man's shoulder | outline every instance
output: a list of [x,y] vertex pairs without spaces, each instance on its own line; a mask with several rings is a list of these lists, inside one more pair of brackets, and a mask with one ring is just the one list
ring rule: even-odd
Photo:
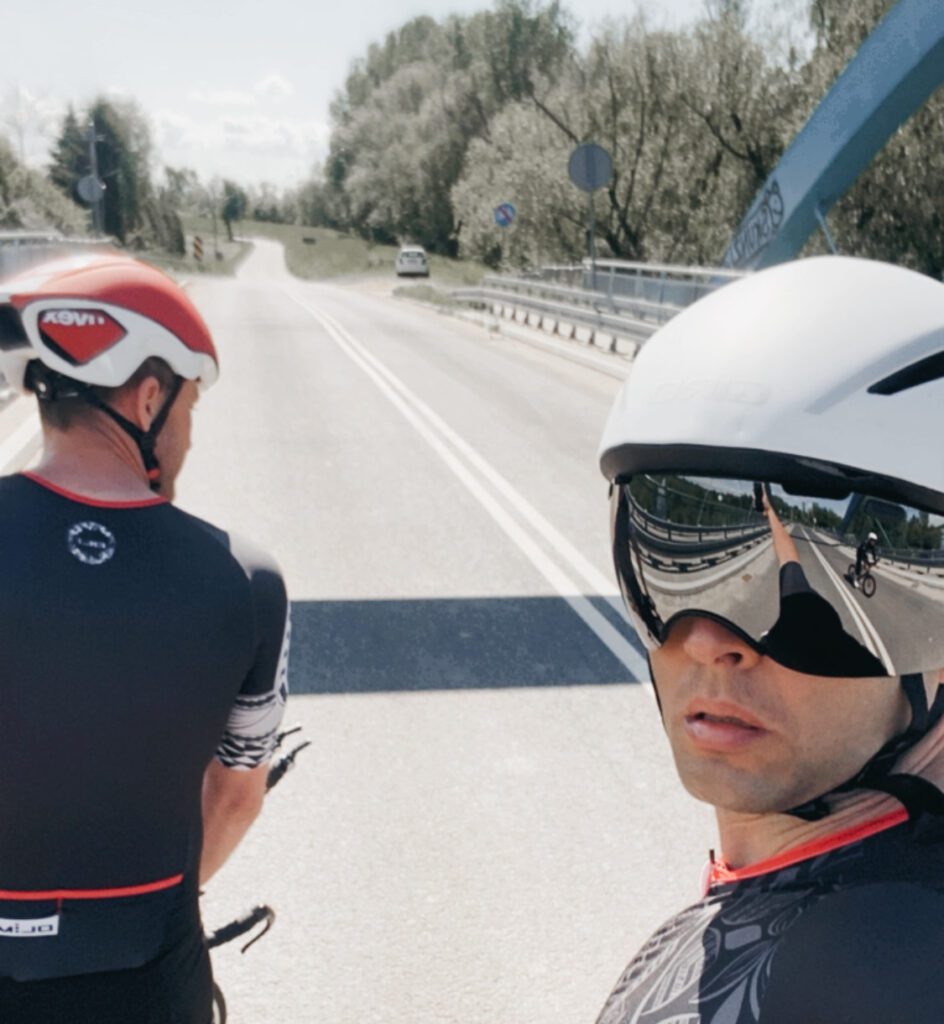
[[202,533],[226,551],[228,555],[239,568],[252,585],[257,585],[273,579],[282,583],[282,573],[278,562],[270,552],[251,539],[239,533],[224,529],[219,526],[183,510],[176,506],[171,506],[174,512],[188,528]]
[[910,828],[895,829],[779,871],[715,887],[704,898],[666,921],[641,949],[620,978],[597,1024],[663,1024],[677,1020],[696,1021],[729,1020],[744,1024],[807,1024],[868,1021],[872,1024],[939,1024],[944,997],[944,975],[939,972],[937,950],[944,947],[944,849],[937,826],[919,836]]
[[266,572],[281,576],[281,571],[277,561],[270,552],[251,539],[241,534],[228,530],[183,510],[173,505],[174,512],[178,515],[194,529],[203,532],[226,550],[250,578],[257,573]]
[[884,1024],[907,1021],[911,1024],[938,1024],[944,999],[944,975],[940,970],[940,951],[944,946],[944,892],[932,885],[898,881],[882,881],[833,891],[812,903],[785,932],[774,953],[759,1020],[764,1024],[852,1020]]

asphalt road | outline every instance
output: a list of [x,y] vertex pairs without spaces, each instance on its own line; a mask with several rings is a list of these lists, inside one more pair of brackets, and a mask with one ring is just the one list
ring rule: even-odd
[[192,451],[178,486],[181,506],[269,547],[283,565],[294,608],[289,720],[301,722],[313,744],[276,792],[242,847],[209,886],[203,914],[210,929],[263,900],[279,912],[274,930],[244,957],[231,945],[213,956],[233,1021],[344,1024],[568,1024],[592,1022],[626,961],[665,917],[699,896],[699,874],[714,834],[711,814],[687,796],[676,781],[639,650],[620,616],[609,560],[606,486],[596,467],[596,446],[619,380],[577,363],[391,296],[385,284],[304,284],[287,275],[278,245],[260,241],[236,280],[199,278],[191,289],[222,350],[222,380],[199,400]]

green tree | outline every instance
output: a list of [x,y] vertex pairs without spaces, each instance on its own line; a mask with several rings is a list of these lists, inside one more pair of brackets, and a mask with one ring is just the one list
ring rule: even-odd
[[460,177],[472,139],[489,136],[491,118],[505,105],[526,99],[541,104],[546,78],[571,56],[573,34],[567,17],[557,2],[543,7],[529,0],[503,0],[495,10],[467,18],[453,17],[440,24],[427,17],[413,19],[356,62],[332,108],[333,127],[323,195],[332,219],[378,241],[415,240],[434,250],[455,254],[458,232],[451,200],[451,190]]
[[179,212],[197,212],[205,201],[205,190],[199,179],[197,172],[190,168],[165,166],[163,190],[169,203]]
[[153,198],[149,170],[152,148],[149,129],[145,117],[134,102],[99,98],[91,106],[88,116],[100,138],[97,145],[99,175],[106,186],[104,201],[104,231],[122,241],[142,245],[146,240],[138,236],[145,226],[145,204]]
[[[578,142],[595,140],[610,152],[615,166],[612,181],[595,198],[600,251],[627,259],[703,263],[714,263],[748,202],[784,146],[800,99],[798,71],[769,64],[760,45],[743,30],[744,6],[727,4],[687,32],[651,31],[643,18],[609,22],[598,32],[579,61],[570,61],[553,82],[544,83],[540,103],[531,99],[505,108],[491,120],[488,138],[471,144],[463,176],[453,193],[455,215],[460,222],[462,251],[487,261],[522,265],[585,256],[586,196],[569,183],[566,172],[568,156]],[[491,208],[500,199],[512,200],[519,209],[519,222],[508,231],[495,230]]]
[[76,198],[75,187],[79,179],[90,172],[89,149],[84,130],[80,125],[74,110],[70,105],[65,115],[58,135],[51,149],[49,172],[49,178],[63,193],[73,199]]
[[7,229],[38,230],[57,229],[68,235],[84,234],[89,226],[87,212],[69,199],[39,171],[25,167],[18,159],[6,138],[0,137],[0,227]]

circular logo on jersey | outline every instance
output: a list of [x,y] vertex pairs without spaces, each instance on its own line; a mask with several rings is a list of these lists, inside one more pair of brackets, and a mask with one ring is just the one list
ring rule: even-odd
[[116,537],[103,525],[93,521],[85,521],[74,524],[69,530],[67,536],[69,551],[77,560],[87,565],[102,565],[113,557],[116,549]]

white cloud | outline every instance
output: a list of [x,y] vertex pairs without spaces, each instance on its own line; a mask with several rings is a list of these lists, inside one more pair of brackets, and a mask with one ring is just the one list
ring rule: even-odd
[[266,99],[278,100],[287,98],[293,95],[295,91],[293,85],[285,78],[278,74],[271,74],[256,83],[253,87],[253,93]]
[[128,87],[117,85],[107,85],[101,92],[102,96],[121,102],[130,102],[137,103],[134,93]]
[[249,108],[257,106],[258,101],[256,97],[249,93],[237,90],[210,90],[197,88],[190,93],[188,98],[194,102],[215,107],[234,107]]
[[154,142],[158,150],[182,148],[191,147],[199,141],[199,130],[197,124],[192,118],[169,111],[163,110],[158,112],[153,119],[154,131]]
[[[233,178],[245,184],[267,180],[282,188],[309,178],[311,166],[326,159],[331,128],[327,122],[303,116],[270,117],[262,113],[259,101],[248,93],[212,92],[201,84],[199,89],[206,102],[201,105],[191,93],[185,107],[168,107],[147,111],[154,147],[154,173],[159,176],[161,165],[193,167],[204,181],[218,175]],[[10,88],[0,94],[0,132],[31,165],[40,166],[46,163],[67,105],[61,97],[35,94],[23,88]],[[209,102],[227,97],[232,102],[228,108]],[[108,89],[107,95],[121,95],[118,89]]]
[[154,115],[155,143],[164,163],[194,167],[204,179],[217,175],[235,178],[245,183],[267,179],[282,187],[307,178],[312,163],[325,158],[330,132],[329,125],[321,121],[272,118],[254,114],[213,117],[195,116],[165,109]]
[[34,93],[22,86],[8,88],[0,98],[0,133],[8,138],[18,155],[30,165],[39,165],[47,160],[49,147],[56,134],[65,111],[65,104],[61,99]]

